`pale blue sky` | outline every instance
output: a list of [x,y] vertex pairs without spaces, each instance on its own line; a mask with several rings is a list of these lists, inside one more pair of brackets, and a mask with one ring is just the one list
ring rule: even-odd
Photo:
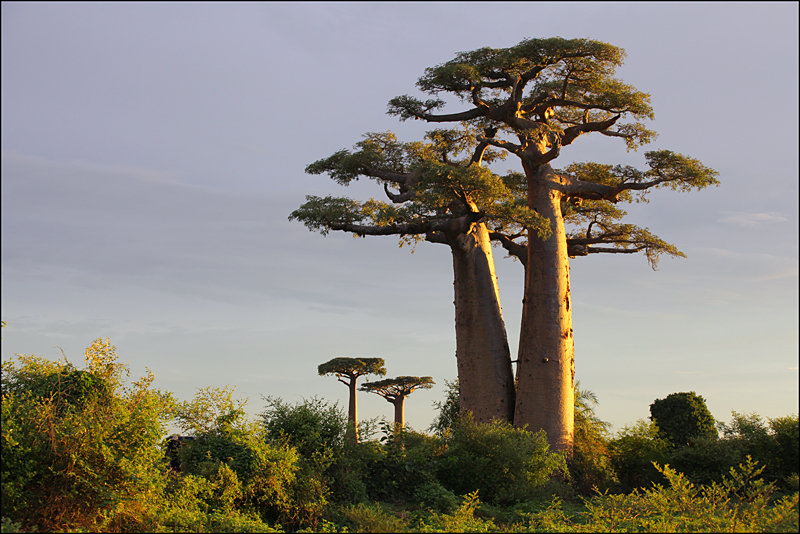
[[[413,255],[391,238],[356,239],[336,232],[325,238],[286,218],[308,195],[345,194],[362,199],[383,194],[368,180],[343,189],[324,176],[304,175],[306,164],[357,143],[364,132],[394,130],[403,141],[419,139],[427,125],[417,122],[401,123],[384,113],[391,97],[415,93],[414,83],[426,67],[449,61],[456,52],[487,46],[507,48],[528,37],[592,37],[625,48],[629,56],[618,77],[652,95],[658,139],[644,150],[666,148],[694,157],[720,172],[721,186],[697,193],[654,192],[650,203],[629,208],[630,220],[680,247],[688,259],[664,259],[656,273],[641,256],[595,256],[572,260],[577,379],[600,397],[599,416],[619,428],[649,414],[649,403],[673,392],[693,390],[705,397],[714,416],[729,422],[731,410],[775,417],[798,412],[798,5],[794,3],[467,3],[65,4],[2,2],[2,279],[3,359],[20,352],[58,358],[63,348],[71,362],[81,364],[83,350],[97,337],[108,337],[136,376],[151,367],[158,386],[188,400],[198,387],[234,385],[256,414],[265,407],[260,395],[278,396],[291,403],[315,394],[344,405],[346,389],[333,378],[317,377],[316,365],[337,356],[384,357],[390,375],[432,375],[439,386],[413,394],[407,404],[407,421],[418,430],[429,426],[445,380],[456,379],[451,259],[447,248],[423,242]],[[556,166],[579,160],[643,165],[643,150],[628,154],[619,140],[586,136],[564,151]],[[501,295],[512,352],[517,348],[523,269],[495,250]],[[392,416],[391,406],[377,396],[360,395],[361,417]],[[509,158],[500,170],[520,167]]]

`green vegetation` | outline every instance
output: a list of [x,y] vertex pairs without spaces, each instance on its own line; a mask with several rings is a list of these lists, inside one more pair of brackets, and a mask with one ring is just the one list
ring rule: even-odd
[[[232,388],[201,388],[191,401],[177,401],[172,394],[152,389],[153,374],[127,384],[128,367],[118,363],[115,347],[99,338],[87,349],[82,370],[67,361],[20,355],[2,364],[2,532],[64,531],[87,532],[588,532],[635,531],[715,532],[719,531],[794,532],[798,531],[798,416],[764,420],[756,414],[734,414],[730,424],[718,423],[720,434],[695,434],[677,445],[652,421],[641,420],[613,435],[593,411],[598,402],[593,392],[576,387],[575,454],[571,466],[564,455],[551,451],[543,432],[532,433],[505,422],[475,423],[469,413],[460,413],[458,382],[449,382],[430,433],[398,427],[384,420],[377,438],[373,440],[375,421],[362,422],[362,441],[347,440],[349,419],[341,407],[316,397],[292,405],[270,396],[258,421],[250,421]],[[192,437],[179,444],[180,469],[170,469],[164,436],[170,422]]]

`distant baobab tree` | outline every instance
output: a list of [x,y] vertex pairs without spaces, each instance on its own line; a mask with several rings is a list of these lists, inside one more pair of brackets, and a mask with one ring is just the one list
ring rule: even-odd
[[374,382],[367,382],[361,386],[361,390],[378,394],[394,405],[395,411],[395,430],[398,431],[404,427],[404,404],[405,398],[417,389],[431,389],[435,383],[431,377],[400,376],[400,377],[381,380]]
[[339,381],[348,386],[349,390],[349,404],[348,417],[349,421],[347,433],[348,440],[353,443],[358,443],[358,431],[357,396],[356,385],[358,377],[371,374],[385,376],[386,372],[384,358],[358,358],[338,357],[318,366],[318,372],[320,376],[329,375],[335,375]]

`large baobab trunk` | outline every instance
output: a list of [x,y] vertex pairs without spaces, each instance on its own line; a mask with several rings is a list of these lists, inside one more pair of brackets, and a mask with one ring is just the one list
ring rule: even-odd
[[350,443],[355,444],[359,443],[358,425],[357,394],[356,385],[356,378],[352,377],[348,385],[349,389],[349,395],[348,426],[346,433],[346,437]]
[[545,430],[551,450],[567,452],[571,459],[573,440],[574,414],[574,355],[567,246],[560,204],[561,198],[559,178],[547,164],[539,168],[533,180],[529,178],[529,206],[550,220],[552,235],[544,241],[535,234],[529,236],[525,292],[517,374],[518,384],[514,425],[520,427],[527,425],[529,431]]
[[490,422],[495,419],[511,422],[514,412],[515,397],[514,382],[506,331],[502,315],[489,235],[485,225],[475,223],[469,233],[461,234],[449,241],[453,256],[455,300],[456,346],[461,411],[471,411],[476,422]]

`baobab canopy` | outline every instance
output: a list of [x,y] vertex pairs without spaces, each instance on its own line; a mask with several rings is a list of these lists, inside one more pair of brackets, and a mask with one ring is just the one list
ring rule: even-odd
[[383,358],[360,358],[338,357],[318,366],[318,372],[320,376],[329,374],[333,374],[338,377],[354,375],[359,376],[367,374],[373,374],[381,376],[386,375],[385,362]]

